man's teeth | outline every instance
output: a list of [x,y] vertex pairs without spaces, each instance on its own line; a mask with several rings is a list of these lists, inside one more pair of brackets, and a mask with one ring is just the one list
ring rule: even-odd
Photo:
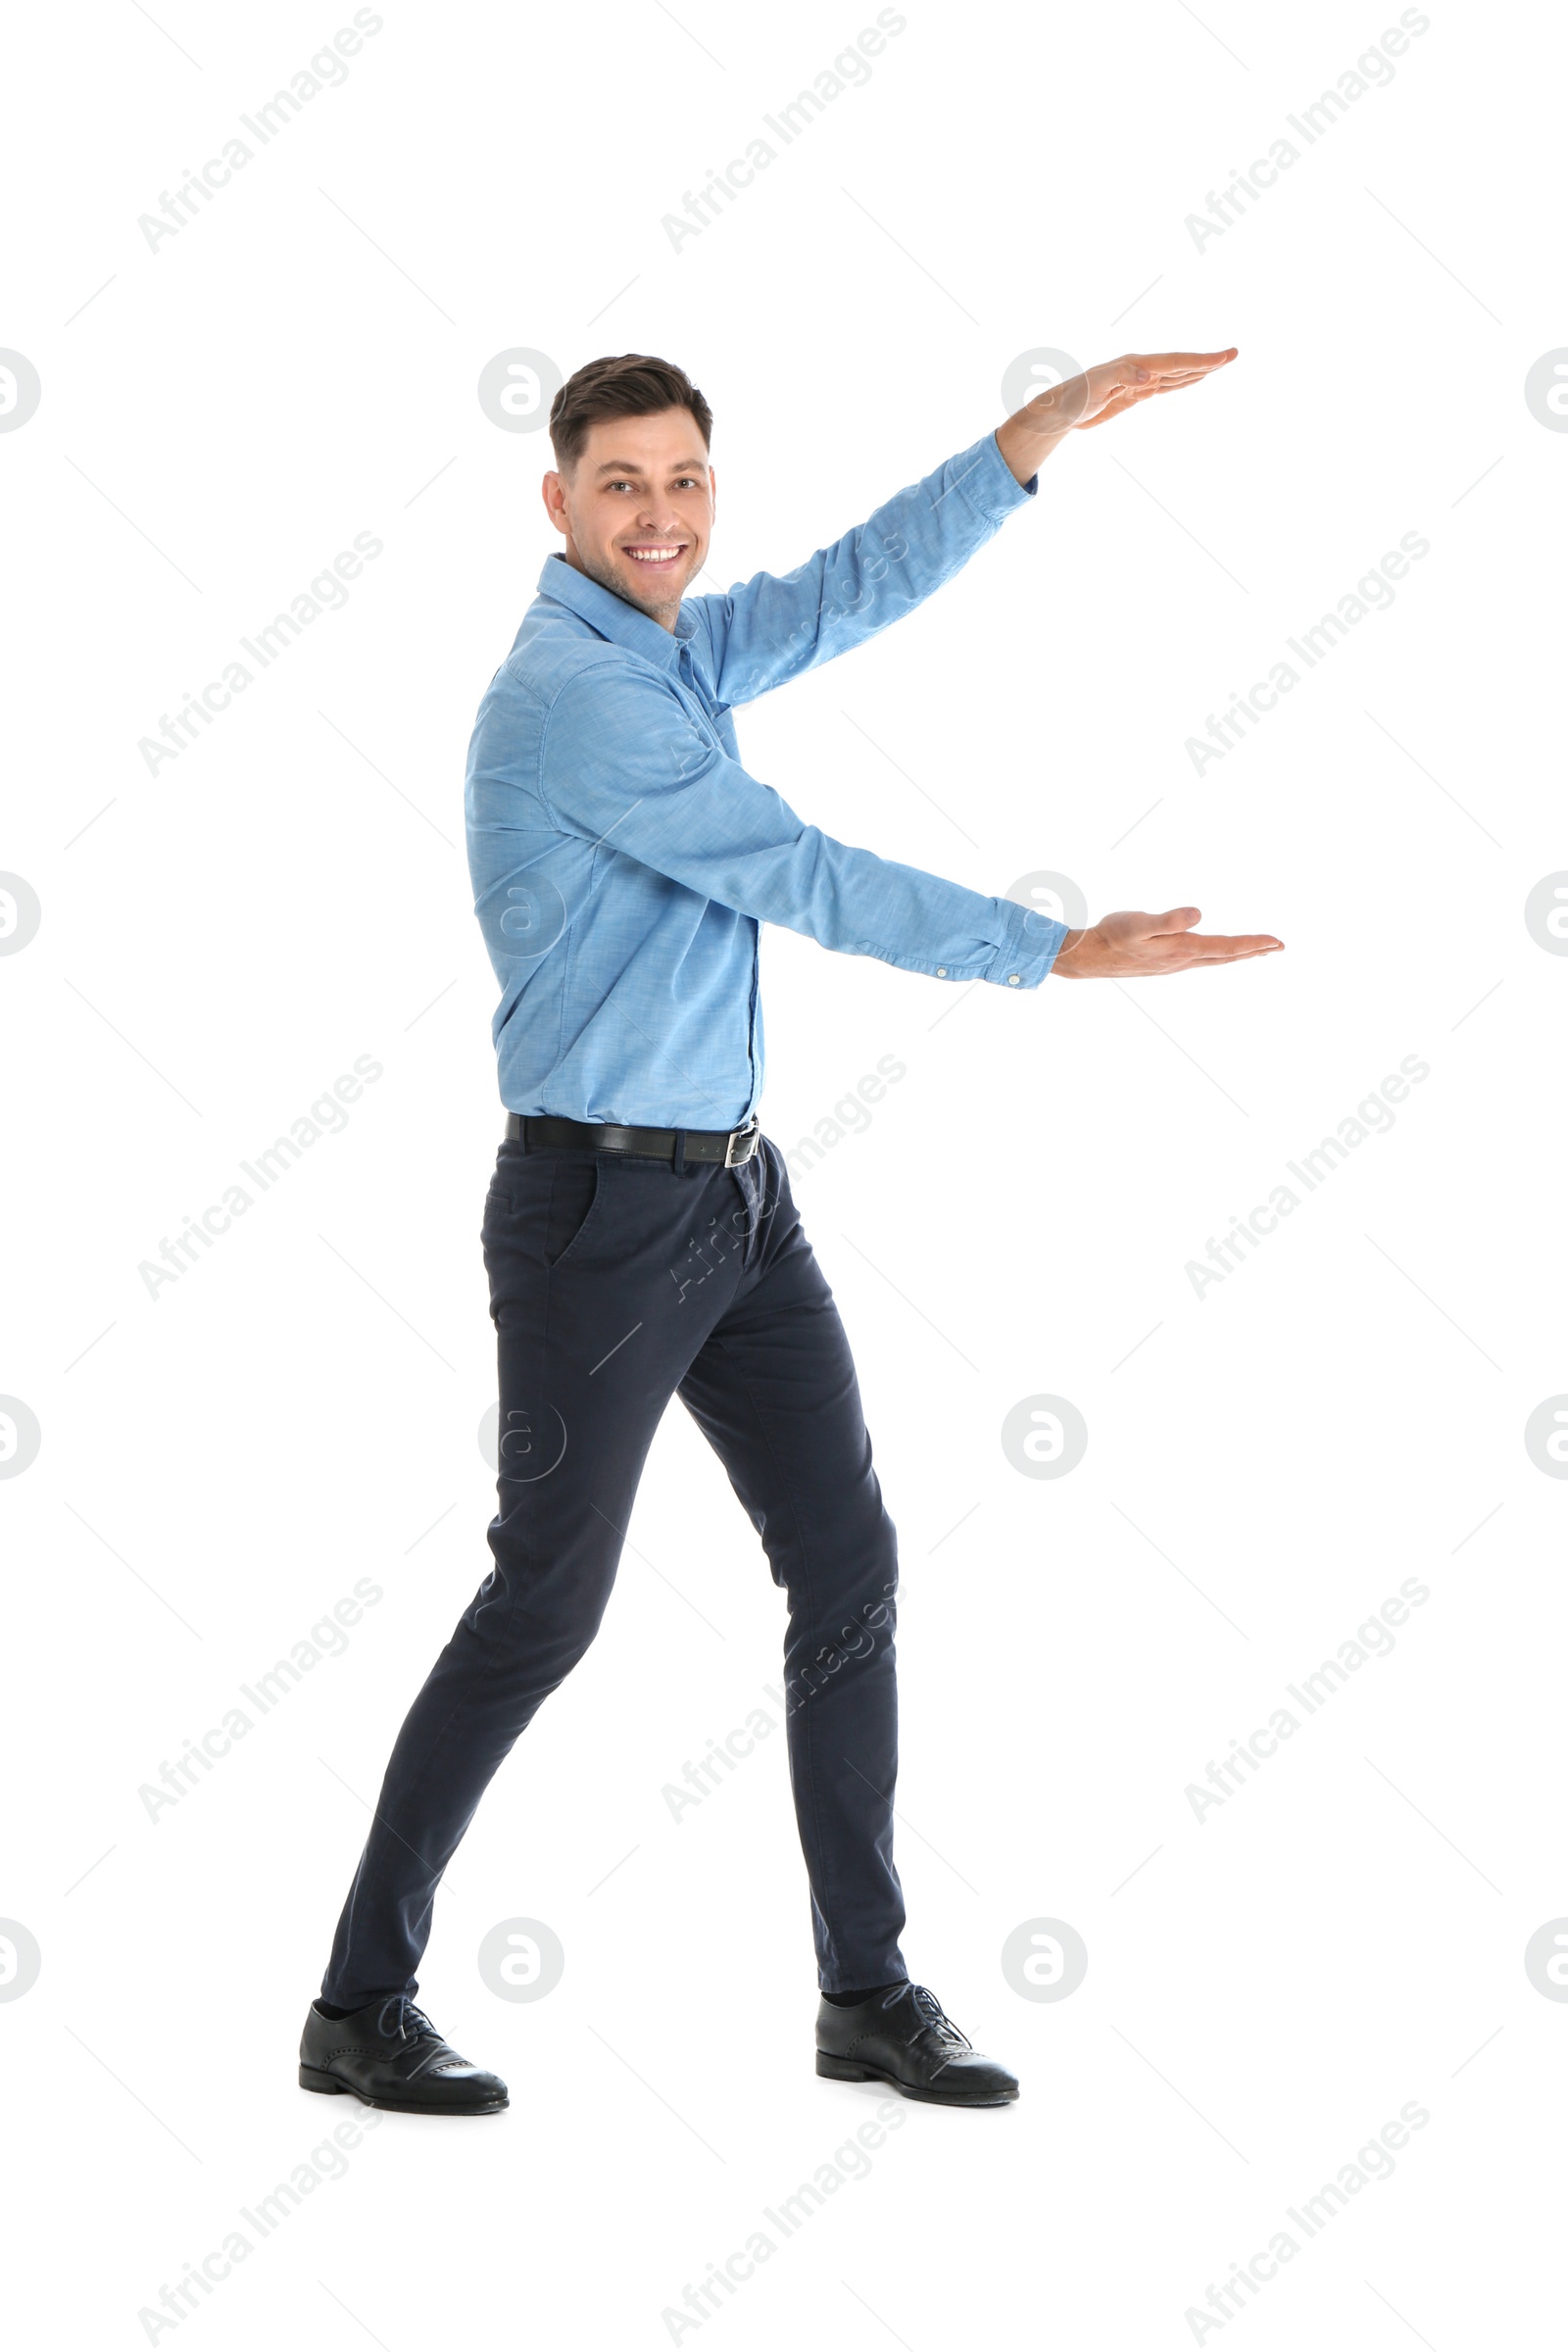
[[640,563],[652,563],[656,564],[673,561],[682,551],[679,546],[663,549],[642,549],[634,548],[623,551]]

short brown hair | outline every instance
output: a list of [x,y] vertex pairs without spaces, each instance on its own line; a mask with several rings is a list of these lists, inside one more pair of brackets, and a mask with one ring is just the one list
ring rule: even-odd
[[708,402],[679,367],[649,355],[629,354],[598,359],[581,367],[561,386],[552,403],[548,427],[559,469],[569,474],[581,454],[592,424],[606,417],[652,415],[675,407],[685,408],[692,416],[707,447],[710,447],[712,417]]

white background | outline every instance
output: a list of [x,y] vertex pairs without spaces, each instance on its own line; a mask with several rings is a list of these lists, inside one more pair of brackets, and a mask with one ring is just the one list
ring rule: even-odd
[[[38,1458],[4,1486],[8,1844],[0,1906],[42,1949],[37,1984],[1,2007],[14,2328],[27,2340],[213,2344],[885,2345],[1484,2344],[1522,2340],[1558,2277],[1564,2011],[1526,1979],[1526,1940],[1562,1912],[1563,1485],[1526,1456],[1526,1415],[1566,1388],[1559,1200],[1565,962],[1527,933],[1525,896],[1567,862],[1553,681],[1565,439],[1527,409],[1526,371],[1561,344],[1560,30],[1542,14],[1435,6],[1395,71],[1309,148],[1286,127],[1399,13],[1134,0],[1110,12],[913,5],[870,72],[678,253],[661,221],[874,20],[872,8],[613,0],[590,11],[390,6],[347,72],[156,252],[136,225],[350,19],[301,0],[244,13],[170,1],[38,13],[13,36],[4,175],[13,253],[0,338],[40,371],[38,414],[1,442],[6,636],[18,679],[0,863],[39,895],[38,936],[0,966],[11,1136],[1,1389],[38,1416]],[[295,2086],[296,2041],[400,1718],[483,1571],[494,1485],[475,1439],[495,1379],[477,1225],[502,1122],[461,830],[466,733],[553,542],[538,498],[546,436],[497,430],[474,392],[495,353],[653,351],[685,365],[715,409],[715,583],[789,566],[1000,419],[1007,365],[1040,345],[1093,359],[1239,344],[1222,377],[1071,441],[970,568],[899,629],[741,715],[748,763],[824,829],[996,893],[1040,868],[1070,874],[1095,911],[1199,903],[1211,928],[1275,930],[1285,956],[1131,988],[956,991],[767,933],[768,1131],[790,1151],[885,1054],[908,1074],[796,1190],[855,1343],[880,1474],[903,1542],[901,1847],[911,1969],[1024,2084],[1008,2112],[920,2109],[716,2311],[683,2332],[662,2316],[877,2112],[874,2095],[814,2079],[809,1914],[778,1737],[677,1826],[660,1793],[776,1676],[783,1602],[719,1469],[677,1406],[657,1439],[605,1632],[497,1780],[441,1895],[420,1994],[461,2048],[510,2079],[510,2113],[465,2127],[390,2116],[177,2326],[137,2320],[345,2119]],[[350,594],[156,776],[136,746],[363,531],[384,544]],[[156,1299],[137,1271],[362,1054],[384,1067],[348,1119]],[[1431,551],[1244,743],[1199,776],[1184,746],[1409,531]],[[1185,1268],[1409,1054],[1431,1075],[1239,1269],[1198,1298]],[[382,1590],[347,1642],[156,1821],[137,1793],[366,1576]],[[1200,1821],[1186,1792],[1410,1577],[1430,1597],[1273,1759]],[[567,1967],[546,2000],[497,2000],[476,1972],[480,1936],[513,1916],[552,1926]],[[1022,1478],[1001,1449],[1004,1415],[1040,1393],[1076,1402],[1090,1446],[1065,1479]],[[1002,1974],[1004,1938],[1034,1918],[1069,1922],[1090,1958],[1071,1998],[1025,2000]],[[1285,2219],[1411,2101],[1431,2119],[1313,2239]],[[1282,134],[1300,160],[1201,249],[1185,220]],[[1183,2316],[1284,2227],[1299,2253],[1210,2332]]]

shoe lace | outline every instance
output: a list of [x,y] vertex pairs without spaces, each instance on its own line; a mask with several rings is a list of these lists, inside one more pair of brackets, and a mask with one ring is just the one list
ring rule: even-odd
[[438,2030],[408,1994],[389,1995],[377,2012],[376,2027],[378,2034],[385,2038],[393,2037],[415,2039],[427,2035],[439,2038]]
[[896,1987],[884,1996],[880,2005],[886,2011],[907,1996],[911,1999],[922,2027],[942,2041],[965,2048],[971,2047],[967,2037],[947,2016],[936,1996],[928,1988],[917,1984],[910,1984]]

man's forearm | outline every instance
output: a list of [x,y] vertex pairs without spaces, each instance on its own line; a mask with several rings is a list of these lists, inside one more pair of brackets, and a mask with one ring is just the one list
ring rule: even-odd
[[865,520],[783,575],[761,572],[718,595],[687,600],[706,619],[718,694],[731,706],[744,705],[804,671],[863,642],[943,586],[1028,500],[989,432],[882,503]]
[[1054,409],[1042,408],[1042,401],[1054,397],[1048,393],[1027,404],[997,428],[995,437],[1003,457],[1017,483],[1025,487],[1073,426],[1065,417],[1059,405]]

